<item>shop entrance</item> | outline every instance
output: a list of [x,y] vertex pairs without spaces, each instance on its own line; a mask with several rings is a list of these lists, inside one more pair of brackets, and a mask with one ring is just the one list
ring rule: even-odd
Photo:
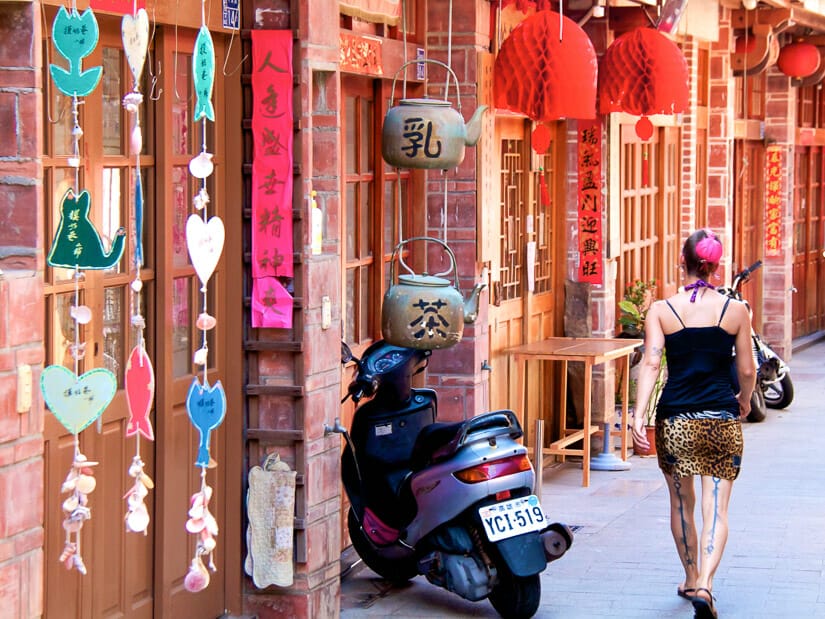
[[[65,543],[61,488],[74,456],[74,438],[47,410],[44,425],[44,614],[50,618],[113,617],[143,618],[166,617],[201,619],[221,616],[240,592],[240,411],[240,370],[240,360],[233,356],[229,333],[238,329],[227,321],[239,321],[240,305],[230,308],[227,282],[240,280],[239,268],[224,257],[209,281],[207,307],[218,323],[207,335],[210,385],[221,381],[228,397],[227,420],[212,436],[211,454],[218,465],[206,478],[213,491],[210,509],[220,524],[215,568],[208,588],[194,595],[182,587],[195,547],[195,537],[185,530],[190,496],[200,488],[200,470],[194,466],[199,438],[186,413],[185,398],[196,372],[203,380],[202,368],[193,364],[193,355],[204,343],[195,324],[202,307],[201,285],[190,262],[185,239],[186,221],[201,183],[189,174],[188,163],[201,149],[201,125],[193,122],[192,54],[196,30],[157,26],[142,89],[145,95],[140,114],[144,143],[140,159],[144,202],[142,290],[140,306],[135,308],[132,290],[136,228],[132,208],[135,182],[134,157],[129,155],[131,116],[123,109],[122,97],[132,89],[131,76],[122,47],[119,17],[99,16],[100,41],[85,66],[103,66],[103,80],[81,105],[79,124],[83,128],[79,181],[70,165],[72,121],[71,102],[50,83],[45,87],[43,244],[47,252],[58,224],[62,199],[68,188],[88,190],[91,197],[90,221],[99,231],[107,248],[120,226],[126,229],[126,249],[122,259],[110,270],[86,271],[76,284],[74,270],[47,267],[45,271],[46,363],[74,368],[75,323],[69,314],[74,304],[91,307],[92,320],[81,327],[80,340],[85,343],[85,354],[78,362],[79,373],[103,366],[117,376],[118,392],[98,423],[80,433],[80,451],[99,465],[94,468],[96,487],[89,496],[92,518],[83,526],[81,552],[88,574],[66,570],[58,560]],[[137,339],[132,317],[138,313],[145,317],[147,350],[155,371],[155,399],[151,416],[156,441],[141,440],[140,455],[155,486],[146,499],[151,519],[146,536],[124,531],[125,495],[134,482],[127,472],[137,452],[135,438],[124,436],[129,417],[124,388],[125,366]],[[240,90],[240,75],[230,87],[218,65],[214,100],[218,124],[207,123],[206,141],[214,155],[215,171],[207,180],[210,216],[221,215],[227,228],[240,226],[240,215],[234,221],[224,205],[238,202],[240,186],[229,189],[228,161],[234,148],[227,143],[227,100],[223,93]],[[44,65],[61,61],[48,40],[44,40]],[[215,36],[215,56],[223,60],[224,39]],[[223,254],[238,252],[229,232]],[[46,24],[53,22],[54,10],[47,9]],[[149,72],[158,78],[153,88]],[[43,81],[50,82],[46,66]]]

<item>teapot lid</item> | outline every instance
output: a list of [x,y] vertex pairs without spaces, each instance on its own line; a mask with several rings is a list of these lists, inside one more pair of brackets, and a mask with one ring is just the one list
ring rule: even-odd
[[452,285],[450,281],[440,277],[429,275],[425,273],[412,275],[408,274],[403,274],[398,276],[399,283],[410,285],[423,286],[440,287]]
[[422,105],[444,107],[452,107],[451,101],[426,98],[412,98],[410,99],[401,99],[399,102],[400,105],[413,105],[418,106]]

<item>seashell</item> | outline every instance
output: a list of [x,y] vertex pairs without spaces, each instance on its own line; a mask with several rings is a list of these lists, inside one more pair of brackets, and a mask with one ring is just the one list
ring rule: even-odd
[[145,473],[141,473],[139,477],[139,481],[148,489],[154,489],[154,483],[152,479],[147,475]]
[[205,527],[205,523],[204,519],[200,518],[191,518],[187,520],[185,527],[188,532],[193,533],[198,533],[202,531]]
[[213,491],[211,486],[207,485],[204,485],[202,491],[202,496],[203,494],[205,504],[208,504],[209,500],[211,499]]
[[88,306],[82,305],[78,306],[72,306],[70,309],[70,315],[77,323],[82,324],[87,324],[91,321],[92,315],[91,309]]
[[83,525],[83,520],[75,520],[71,518],[67,518],[63,520],[62,525],[65,531],[69,533],[74,533],[80,531]]
[[214,551],[218,543],[211,537],[207,538],[202,540],[201,543],[204,553],[209,553]]
[[79,503],[77,496],[71,495],[65,499],[62,505],[62,509],[67,512],[71,512],[78,507]]
[[148,491],[145,485],[139,482],[135,485],[135,490],[134,494],[139,497],[141,500],[148,496]]
[[126,525],[129,530],[133,532],[145,532],[148,526],[150,519],[148,512],[144,506],[142,509],[138,508],[128,514],[126,518]]
[[76,487],[78,491],[84,494],[89,494],[94,490],[96,486],[96,482],[95,478],[89,475],[80,475],[77,480],[77,483]]
[[217,520],[211,514],[207,513],[204,519],[205,523],[206,530],[212,535],[218,535],[219,532]]
[[212,162],[213,154],[203,151],[189,161],[189,170],[193,177],[204,179],[211,175],[214,169],[214,165]]
[[190,518],[201,519],[204,517],[205,509],[203,504],[195,504],[189,510],[188,514]]
[[143,284],[141,280],[136,278],[130,285],[131,289],[135,292],[139,292],[142,290]]
[[77,480],[76,476],[66,479],[63,483],[61,489],[62,493],[70,492],[75,490],[77,484]]
[[77,360],[81,360],[85,357],[86,347],[86,343],[84,342],[80,344],[73,344],[69,345],[68,349],[73,359]]
[[207,313],[204,312],[199,314],[196,323],[196,327],[201,330],[210,330],[215,327],[217,322],[215,318]]
[[144,318],[141,314],[136,314],[131,317],[131,324],[135,327],[141,329],[145,329],[146,323]]
[[134,478],[138,478],[142,473],[143,467],[143,463],[139,459],[135,459],[131,464],[128,470],[128,475]]
[[143,140],[142,133],[140,125],[136,124],[133,128],[130,137],[130,151],[132,155],[138,155],[142,152]]
[[200,592],[208,586],[210,579],[209,573],[199,558],[195,558],[191,563],[189,571],[184,580],[184,587],[187,591],[194,592]]
[[201,366],[205,366],[208,361],[208,349],[204,347],[197,350],[194,354],[193,361],[195,365]]
[[216,460],[210,456],[210,457],[209,461],[207,465],[207,469],[212,469],[217,468],[218,464]]

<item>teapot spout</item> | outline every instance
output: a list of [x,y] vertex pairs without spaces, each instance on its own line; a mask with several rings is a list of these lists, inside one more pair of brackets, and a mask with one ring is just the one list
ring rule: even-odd
[[480,292],[486,287],[486,283],[478,282],[473,288],[468,299],[464,303],[464,323],[471,324],[475,322],[478,316],[480,301]]
[[470,120],[466,123],[465,128],[466,132],[465,143],[466,146],[474,146],[480,138],[482,126],[481,122],[483,113],[489,107],[486,105],[479,105]]

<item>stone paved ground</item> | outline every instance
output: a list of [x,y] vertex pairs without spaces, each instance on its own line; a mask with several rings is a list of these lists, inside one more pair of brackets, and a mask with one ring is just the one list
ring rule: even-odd
[[[734,487],[730,513],[730,537],[714,586],[720,617],[740,619],[783,617],[798,619],[825,617],[825,363],[825,340],[794,353],[791,364],[796,396],[786,411],[769,411],[766,422],[746,425],[743,471]],[[574,463],[556,464],[544,471],[543,504],[550,517],[578,527],[574,544],[567,556],[549,566],[542,576],[542,602],[536,617],[574,619],[618,618],[629,619],[693,617],[692,605],[674,594],[682,573],[668,529],[666,488],[653,458],[631,457],[632,470],[619,472],[592,471],[590,488],[581,487],[581,466]],[[367,568],[355,569],[342,582],[341,618],[350,619],[365,617],[428,618],[498,616],[488,602],[470,603],[433,586],[419,576],[404,588],[393,588]]]

